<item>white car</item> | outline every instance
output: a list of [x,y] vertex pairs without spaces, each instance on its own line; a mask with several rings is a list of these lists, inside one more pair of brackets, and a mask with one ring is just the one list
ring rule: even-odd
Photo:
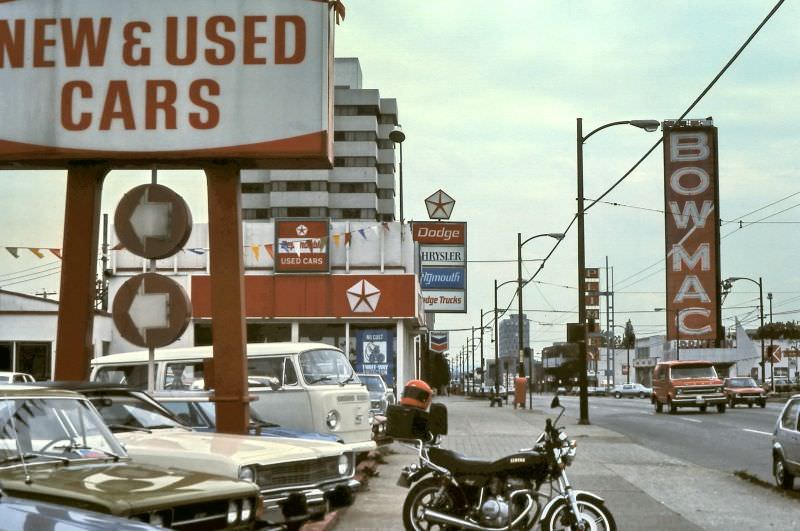
[[353,478],[355,471],[355,455],[344,444],[315,440],[196,432],[179,422],[175,416],[144,392],[116,385],[84,383],[54,383],[55,387],[65,387],[79,392],[88,397],[114,435],[124,444],[129,456],[136,462],[167,468],[171,467],[214,474],[257,483],[263,500],[263,512],[260,517],[267,525],[297,523],[322,516],[328,509],[350,504],[355,490],[361,485]]
[[31,374],[17,372],[0,372],[0,383],[30,383],[35,382],[34,378]]
[[652,389],[641,384],[637,383],[631,383],[629,384],[623,384],[615,386],[611,391],[611,395],[618,399],[624,397],[630,397],[649,398],[652,394]]

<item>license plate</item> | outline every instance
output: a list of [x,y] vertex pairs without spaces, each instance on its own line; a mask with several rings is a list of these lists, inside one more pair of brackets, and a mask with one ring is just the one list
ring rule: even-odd
[[696,403],[698,404],[702,404],[706,402],[702,396],[698,396],[696,399]]

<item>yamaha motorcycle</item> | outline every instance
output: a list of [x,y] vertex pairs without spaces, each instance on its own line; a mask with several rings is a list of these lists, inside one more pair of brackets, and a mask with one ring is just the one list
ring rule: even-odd
[[[394,436],[408,441],[412,432],[417,436],[414,445],[418,449],[419,463],[404,468],[398,484],[410,489],[403,507],[403,523],[408,531],[430,531],[463,529],[477,531],[504,531],[533,529],[538,523],[544,531],[563,529],[589,531],[616,531],[616,524],[603,499],[589,492],[573,489],[566,473],[576,454],[576,445],[557,424],[565,409],[555,396],[550,408],[562,408],[554,423],[547,419],[544,432],[538,437],[533,448],[523,450],[495,461],[472,459],[440,447],[441,436],[447,433],[446,407],[442,404],[433,404],[427,419],[414,419],[405,424],[414,428],[401,434],[395,425]],[[391,425],[398,412],[389,412]],[[545,492],[540,490],[546,483]]]

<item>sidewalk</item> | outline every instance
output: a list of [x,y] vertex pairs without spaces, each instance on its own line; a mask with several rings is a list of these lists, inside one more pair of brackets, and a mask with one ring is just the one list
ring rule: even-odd
[[[731,474],[699,467],[640,446],[624,436],[594,425],[579,426],[574,418],[563,417],[558,425],[566,427],[567,434],[579,442],[576,462],[567,471],[575,489],[592,491],[605,499],[621,530],[657,529],[661,530],[794,529],[800,521],[800,505],[797,501],[737,478]],[[558,410],[549,410],[550,396],[535,396],[533,410],[515,410],[511,407],[489,408],[488,402],[457,397],[439,398],[448,406],[450,435],[445,437],[444,446],[474,457],[497,458],[531,445],[542,430],[547,417],[555,418]],[[385,465],[379,467],[379,475],[372,478],[366,491],[358,494],[355,504],[342,513],[335,530],[403,530],[401,511],[407,490],[395,484],[403,466],[417,461],[414,451],[395,443]]]

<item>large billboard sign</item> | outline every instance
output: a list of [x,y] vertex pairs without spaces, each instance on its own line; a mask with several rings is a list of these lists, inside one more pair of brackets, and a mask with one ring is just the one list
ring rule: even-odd
[[274,261],[276,273],[297,272],[301,273],[320,272],[328,273],[330,269],[329,250],[329,220],[293,219],[291,220],[275,220],[275,232]]
[[467,275],[466,223],[460,222],[414,222],[412,228],[413,239],[418,245],[419,278],[425,312],[454,313],[465,313],[467,309],[466,299]]
[[687,340],[718,340],[722,333],[720,303],[719,204],[717,131],[710,119],[664,122],[665,211],[667,331],[668,339]]
[[312,0],[249,0],[245,2],[220,2],[216,0],[6,0],[0,4],[0,151],[0,167],[54,167],[75,159],[108,160],[119,166],[156,162],[169,167],[194,167],[215,159],[236,159],[243,167],[330,167],[332,158],[331,117],[332,26],[328,3]]

